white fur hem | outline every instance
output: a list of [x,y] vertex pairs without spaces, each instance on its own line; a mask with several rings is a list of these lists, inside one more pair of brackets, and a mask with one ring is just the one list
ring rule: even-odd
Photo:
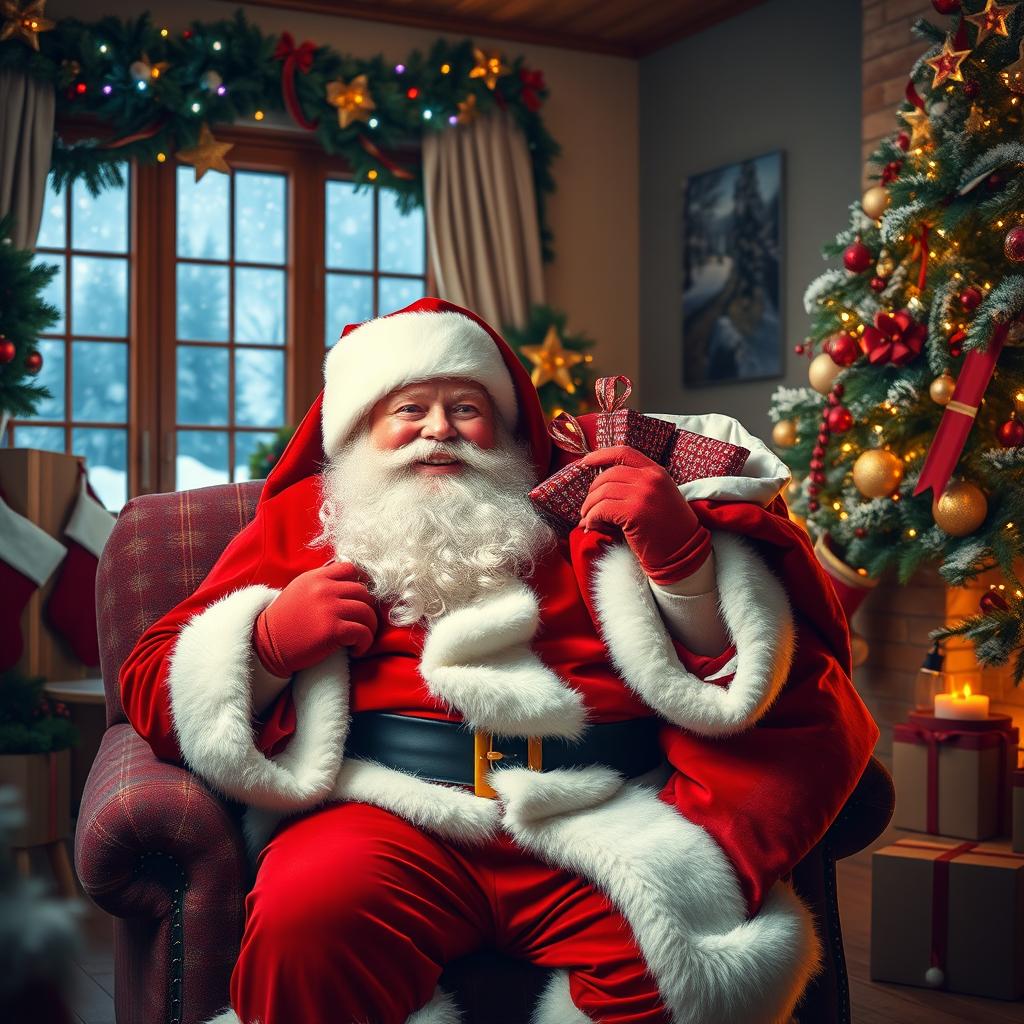
[[[539,774],[513,767],[491,772],[489,778],[503,801],[503,823],[520,845],[544,860],[591,880],[620,910],[628,922],[675,1024],[780,1024],[787,1021],[810,979],[820,967],[821,951],[810,913],[787,884],[776,883],[756,917],[746,921],[746,908],[732,864],[709,835],[658,798],[654,789],[623,782],[615,789],[608,768],[584,769],[576,775],[593,774],[585,806],[574,812],[565,809],[564,790],[550,776],[558,776],[562,770]],[[554,791],[556,800],[550,809],[533,789],[538,786]],[[602,794],[612,793],[598,803],[588,803]]]
[[780,692],[788,676],[794,652],[795,630],[792,614],[784,588],[749,545],[733,535],[719,531],[712,534],[722,617],[736,647],[735,676],[727,686],[714,685],[690,673],[680,662],[641,567],[627,545],[616,545],[600,558],[594,573],[593,590],[601,629],[613,662],[625,681],[653,709],[674,724],[704,736],[721,736],[741,731],[757,723]]
[[285,749],[270,759],[257,749],[254,740],[251,681],[254,654],[250,638],[256,617],[280,592],[264,586],[249,586],[227,595],[190,620],[181,632],[170,657],[168,681],[174,726],[185,761],[219,792],[249,805],[279,810],[297,810],[314,805],[329,795],[341,764],[349,720],[347,652],[340,650],[318,665],[297,674],[292,681],[297,730]]
[[530,1024],[593,1024],[592,1018],[583,1013],[572,1001],[569,986],[568,972],[561,970],[552,971],[548,982],[540,997],[532,1014]]

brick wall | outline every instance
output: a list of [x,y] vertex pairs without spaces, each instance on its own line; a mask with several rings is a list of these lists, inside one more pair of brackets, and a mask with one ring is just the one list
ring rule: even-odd
[[[872,651],[866,663],[855,670],[856,685],[882,729],[877,753],[887,760],[891,753],[891,725],[904,719],[912,706],[916,674],[929,647],[928,632],[942,624],[976,612],[981,594],[1000,578],[994,574],[980,579],[967,588],[947,588],[933,567],[920,573],[904,588],[886,579],[871,593],[854,619],[853,627],[867,639]],[[909,71],[926,46],[908,31],[919,16],[941,21],[929,0],[863,0],[862,157],[865,161],[881,139],[896,130],[895,110],[903,98]],[[952,640],[946,647],[946,668],[978,691],[991,695],[993,710],[1013,714],[1016,724],[1024,730],[1024,688],[1015,688],[1007,670],[980,669],[974,657],[971,644]]]

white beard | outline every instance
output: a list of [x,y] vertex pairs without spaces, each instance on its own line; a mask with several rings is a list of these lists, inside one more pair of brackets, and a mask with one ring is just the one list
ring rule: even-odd
[[[511,577],[529,577],[538,558],[555,543],[556,534],[535,509],[527,496],[535,481],[529,450],[515,441],[501,423],[496,424],[496,447],[484,450],[467,441],[441,442],[418,439],[396,450],[378,449],[365,429],[344,445],[325,467],[322,477],[321,533],[312,544],[330,543],[338,560],[351,561],[366,571],[371,580],[369,590],[382,604],[394,602],[388,616],[394,625],[408,625],[425,618],[428,622],[507,583]],[[411,467],[420,460],[440,453],[459,459],[464,465],[458,474],[425,474]]]

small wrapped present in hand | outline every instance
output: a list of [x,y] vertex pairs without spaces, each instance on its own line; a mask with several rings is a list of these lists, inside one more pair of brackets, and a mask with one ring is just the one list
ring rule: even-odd
[[[599,411],[597,415],[597,446],[601,448],[625,445],[634,448],[655,462],[663,463],[663,458],[676,431],[675,425],[667,421],[644,415],[623,406],[633,389],[630,380],[623,375],[606,377],[597,380],[595,387]],[[616,395],[619,384],[623,385],[623,393]]]
[[[599,470],[584,466],[578,461],[574,461],[556,472],[530,491],[528,496],[535,505],[556,520],[558,524],[570,530],[578,524],[582,505]],[[550,435],[559,448],[576,455],[581,455],[591,450],[581,426],[573,416],[563,412],[552,419],[548,429]]]
[[668,447],[666,457],[662,462],[675,482],[680,485],[693,480],[721,476],[739,476],[750,454],[749,449],[724,441],[681,429],[676,429]]

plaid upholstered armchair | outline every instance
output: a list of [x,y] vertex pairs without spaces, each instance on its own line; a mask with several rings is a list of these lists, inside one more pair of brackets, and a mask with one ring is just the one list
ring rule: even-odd
[[[252,518],[261,487],[259,481],[136,498],[125,507],[103,554],[96,584],[103,674],[106,689],[107,729],[84,793],[76,834],[76,866],[87,895],[115,918],[115,1005],[118,1024],[198,1024],[226,1005],[229,980],[244,927],[244,898],[252,884],[240,827],[241,807],[219,799],[196,777],[178,765],[160,761],[126,721],[116,684],[121,664],[144,629],[197,588],[231,538]],[[822,841],[792,874],[795,887],[814,909],[826,951],[825,969],[812,984],[797,1015],[801,1024],[850,1021],[850,1010],[835,885],[834,861],[864,848],[880,834],[892,814],[892,784],[885,769],[873,759],[853,796]],[[526,1024],[545,972],[525,963],[482,953],[449,966],[441,986],[456,993],[469,1023]]]

